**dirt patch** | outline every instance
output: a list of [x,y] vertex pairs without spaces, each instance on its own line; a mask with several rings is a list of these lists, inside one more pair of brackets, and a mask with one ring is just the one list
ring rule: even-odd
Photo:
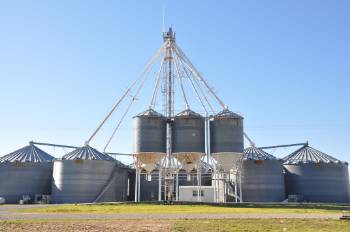
[[110,221],[84,221],[76,222],[78,221],[51,222],[22,222],[18,221],[12,222],[0,222],[0,231],[22,232],[33,231],[39,232],[58,231],[91,232],[114,231],[123,232],[127,231],[140,232],[163,232],[172,231],[172,227],[170,223],[166,221],[155,221],[133,220],[126,220]]

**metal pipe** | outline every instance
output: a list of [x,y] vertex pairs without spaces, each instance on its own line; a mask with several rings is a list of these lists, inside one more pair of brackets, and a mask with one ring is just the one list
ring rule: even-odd
[[140,198],[141,186],[141,169],[138,176],[139,181],[138,179],[138,202],[140,202]]
[[235,201],[237,204],[238,200],[238,195],[237,197],[238,192],[237,189],[238,185],[237,181],[238,183],[237,179],[238,180],[237,176],[238,172],[236,170],[235,177]]
[[135,174],[135,202],[138,202],[138,170],[136,167]]
[[283,145],[269,146],[263,147],[259,147],[259,149],[266,149],[281,148],[286,147],[301,146],[308,146],[308,142],[304,142],[306,143],[301,143],[291,144]]
[[116,156],[134,156],[132,154],[120,153],[106,152],[104,154]]
[[[181,48],[176,45],[175,46],[175,50],[177,53],[177,50],[180,54],[180,57],[185,61],[186,65],[188,65],[188,66],[198,78],[198,79],[202,81],[205,86],[213,96],[223,108],[224,109],[228,108],[227,107],[224,103],[212,89],[211,89],[206,81],[199,72],[194,66],[181,49]],[[178,53],[177,54],[179,55]]]
[[161,168],[159,168],[159,175],[158,186],[159,184],[158,189],[158,201],[161,201],[161,195],[162,181]]
[[244,132],[243,134],[246,139],[247,139],[250,144],[250,146],[255,147],[255,143],[251,140],[249,136]]
[[164,57],[163,57],[159,71],[157,75],[156,83],[155,84],[154,91],[152,96],[151,101],[149,108],[151,108],[151,109],[155,107],[155,102],[157,94],[160,81],[161,77],[161,72],[162,74],[163,67],[165,60],[165,54]]
[[242,172],[239,173],[240,181],[239,179],[240,191],[240,202],[242,203],[243,202],[242,187]]
[[200,201],[200,190],[199,183],[200,185],[199,180],[199,168],[198,168],[200,160],[199,162],[198,160],[197,169],[197,201]]
[[[200,102],[203,108],[207,115],[208,113],[208,111],[204,103],[204,102],[201,97],[193,82],[191,78],[184,67],[181,68],[183,68],[188,80],[189,80],[190,83],[193,91],[195,92],[196,96]],[[178,59],[175,55],[174,58],[175,56],[175,61],[179,66],[178,62],[179,63]]]
[[175,185],[176,189],[176,199],[178,202],[179,198],[179,180],[178,171],[176,171],[176,187]]
[[152,66],[156,59],[158,58],[161,51],[164,47],[164,43],[152,58],[151,58],[147,64],[145,69],[141,72],[141,75],[132,82],[132,83],[124,93],[117,101],[113,106],[112,109],[102,121],[97,128],[88,139],[85,143],[87,146],[96,135],[105,123],[110,117],[123,100],[128,94],[134,86],[134,85],[138,83],[138,80],[142,78],[149,68],[151,66]]
[[176,56],[178,60],[182,65],[185,72],[188,78],[191,82],[193,84],[197,85],[198,88],[201,94],[202,94],[205,101],[209,107],[213,114],[215,114],[215,110],[214,109],[210,103],[200,84],[201,83],[198,83],[197,79],[193,77],[193,81],[192,82],[192,77],[189,73],[190,71],[191,75],[193,73],[190,69],[186,67],[184,62],[180,57],[176,51],[175,49]]
[[32,145],[38,145],[47,146],[58,147],[65,148],[69,148],[76,149],[81,147],[76,146],[64,145],[58,144],[46,143],[38,142],[30,141],[29,144]]
[[[185,108],[187,109],[189,108],[189,104],[187,98],[183,85],[182,76],[181,76],[179,68],[177,63],[176,60],[174,62],[177,73],[177,78],[178,76],[177,80],[179,81],[180,87],[182,94],[185,104]],[[171,50],[172,51],[173,51],[172,47]]]

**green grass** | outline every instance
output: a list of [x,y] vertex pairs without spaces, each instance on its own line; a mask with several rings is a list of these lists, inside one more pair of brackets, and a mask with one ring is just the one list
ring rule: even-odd
[[192,219],[190,220],[31,220],[5,221],[0,224],[0,228],[4,230],[20,227],[24,231],[25,229],[36,228],[38,232],[42,228],[54,228],[59,224],[61,229],[66,227],[72,230],[83,231],[78,229],[87,228],[86,225],[103,222],[102,226],[97,227],[94,231],[104,231],[107,225],[113,225],[113,223],[120,223],[123,227],[133,228],[136,224],[139,230],[144,223],[148,223],[148,226],[153,223],[164,223],[170,225],[170,231],[181,232],[197,231],[204,232],[212,232],[216,231],[235,232],[259,231],[280,232],[327,232],[350,231],[350,222],[346,221],[334,220],[297,219],[225,219],[215,220]]
[[175,221],[174,229],[179,232],[196,231],[214,232],[215,231],[235,232],[258,231],[268,231],[272,232],[276,231],[281,232],[325,232],[350,231],[350,222],[343,221],[337,220],[324,220],[282,219],[284,220],[278,219],[244,219],[236,220],[223,219],[221,220],[183,220]]
[[350,206],[322,205],[256,205],[226,206],[193,205],[171,205],[149,204],[102,204],[80,205],[72,205],[64,205],[35,208],[18,210],[16,211],[31,213],[116,213],[125,214],[129,213],[152,214],[196,214],[223,214],[246,213],[312,213],[340,213],[344,210],[350,210]]

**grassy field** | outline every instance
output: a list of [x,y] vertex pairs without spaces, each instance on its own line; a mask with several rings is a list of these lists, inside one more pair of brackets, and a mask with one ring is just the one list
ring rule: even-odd
[[92,204],[90,205],[68,205],[50,206],[41,208],[25,209],[20,210],[21,212],[40,213],[118,213],[122,214],[124,213],[162,214],[164,213],[169,214],[187,214],[185,213],[194,214],[223,214],[246,213],[262,213],[266,214],[271,213],[325,213],[340,213],[344,210],[350,210],[350,206],[320,205],[275,205],[255,205],[233,206],[220,206],[198,205],[169,205],[147,204]]
[[257,220],[246,219],[240,220],[225,219],[221,220],[82,220],[78,221],[70,220],[60,220],[8,221],[0,222],[0,231],[10,231],[14,232],[31,231],[41,232],[52,231],[108,231],[131,231],[136,232],[143,231],[156,232],[160,231],[164,232],[168,231],[181,232],[193,231],[210,232],[218,231],[225,232],[235,231],[238,232],[255,231],[284,232],[327,232],[350,231],[350,222],[335,220],[314,220],[292,219],[281,220],[279,219],[255,219]]
[[233,231],[237,232],[252,231],[267,231],[304,232],[309,232],[344,231],[350,231],[350,223],[342,221],[336,220],[313,220],[291,219],[279,220],[281,219],[256,219],[230,220],[224,219],[226,220],[185,220],[175,221],[174,226],[174,231],[226,231],[228,232]]

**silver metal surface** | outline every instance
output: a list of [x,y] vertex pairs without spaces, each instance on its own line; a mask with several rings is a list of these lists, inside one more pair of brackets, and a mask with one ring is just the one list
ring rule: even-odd
[[309,163],[346,163],[339,160],[320,151],[311,147],[306,144],[306,145],[292,153],[284,158],[283,157],[284,163],[284,164],[288,164]]
[[201,153],[205,153],[205,119],[200,115],[190,110],[185,110],[175,116],[172,126],[172,153],[194,152]]
[[133,149],[134,153],[151,152],[162,153],[166,153],[166,118],[157,112],[153,110],[148,110],[138,115],[133,118]]
[[11,153],[0,158],[0,163],[7,162],[36,162],[34,163],[43,162],[51,162],[54,158],[42,150],[35,146],[31,144],[27,146],[26,146]]
[[128,170],[122,166],[110,157],[88,146],[85,146],[74,151],[64,156],[64,159],[54,161],[52,188],[52,199],[54,203],[90,203],[96,201],[102,202],[109,201],[120,201],[127,200],[127,192]]
[[93,148],[87,145],[86,146],[79,148],[67,154],[62,157],[63,160],[75,160],[79,159],[84,160],[99,160],[114,161],[114,159],[108,155],[100,152]]
[[243,125],[243,117],[240,116],[228,110],[225,110],[214,116],[214,119],[210,123],[210,149],[211,153],[234,152],[243,153],[244,146]]
[[242,196],[244,202],[282,202],[285,198],[285,189],[283,171],[282,161],[277,159],[271,155],[259,149],[254,147],[249,148],[245,149],[242,170],[242,174],[241,178],[242,184]]
[[244,159],[247,160],[276,160],[277,158],[270,154],[266,152],[261,149],[254,147],[249,147],[244,150]]
[[349,178],[348,165],[346,162],[342,162],[337,159],[308,146],[305,146],[285,158],[284,168],[285,170],[285,174],[286,190],[288,195],[301,195],[304,200],[311,202],[317,202],[346,203],[350,202],[350,191]]
[[6,162],[8,163],[0,163],[0,197],[4,197],[6,199],[6,203],[13,204],[18,204],[24,195],[29,195],[33,201],[36,194],[41,194],[50,195],[51,190],[52,170],[52,163],[36,163],[32,162],[20,163]]
[[[128,177],[127,170],[117,167],[113,161],[97,160],[55,160],[54,165],[52,188],[52,199],[54,203],[89,203],[94,202],[111,180],[113,183],[103,196],[100,197],[99,201],[117,201],[126,200],[127,186],[127,181]],[[116,169],[121,169],[116,172],[114,170]]]
[[50,194],[51,190],[52,168],[52,163],[53,157],[33,145],[29,145],[1,158],[0,163],[0,197],[4,197],[6,199],[6,203],[19,203],[19,200],[22,199],[23,195],[29,195],[34,201],[35,194]]

